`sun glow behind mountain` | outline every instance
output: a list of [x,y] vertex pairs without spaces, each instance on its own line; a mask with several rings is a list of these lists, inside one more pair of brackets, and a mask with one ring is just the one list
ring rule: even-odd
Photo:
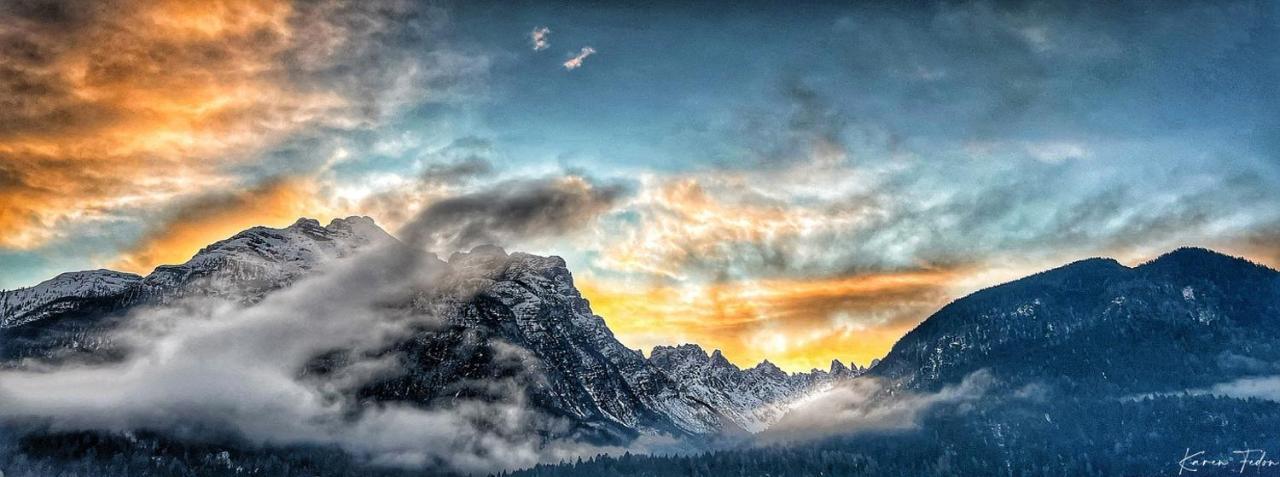
[[952,297],[944,291],[955,277],[951,272],[921,272],[824,280],[790,281],[751,281],[663,287],[659,286],[583,283],[580,288],[598,314],[602,315],[624,342],[646,350],[655,345],[691,342],[722,350],[731,361],[748,366],[766,359],[788,370],[826,369],[833,358],[866,366],[873,359],[882,358],[894,342],[919,321]]

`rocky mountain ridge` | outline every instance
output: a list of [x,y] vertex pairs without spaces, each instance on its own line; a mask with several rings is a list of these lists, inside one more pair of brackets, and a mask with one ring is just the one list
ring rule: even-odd
[[[512,379],[539,410],[573,423],[570,433],[601,441],[624,441],[642,433],[698,435],[760,431],[784,412],[786,403],[837,379],[857,374],[836,361],[830,370],[790,375],[767,362],[742,371],[717,352],[689,365],[716,371],[715,378],[675,366],[659,349],[649,359],[620,343],[575,287],[566,263],[560,258],[511,253],[494,246],[481,246],[469,252],[454,253],[446,262],[429,256],[424,262],[440,274],[432,289],[418,290],[406,307],[416,313],[440,317],[444,327],[418,330],[381,352],[398,360],[403,371],[390,378],[368,382],[357,391],[364,400],[428,406],[444,405],[461,396],[499,399],[468,387],[468,383]],[[313,219],[301,219],[286,228],[255,227],[205,247],[183,264],[161,266],[145,277],[105,270],[65,274],[32,287],[0,293],[0,365],[16,366],[20,359],[118,359],[128,353],[111,343],[111,330],[128,319],[129,312],[141,306],[161,306],[191,298],[217,298],[249,305],[333,263],[379,245],[402,246],[367,217],[350,217],[322,226]],[[340,371],[349,361],[339,354],[320,357],[308,372],[319,376]],[[530,358],[516,369],[499,359],[512,345]]]
[[[973,469],[1005,468],[1012,461],[1040,467],[1042,460],[1019,461],[1025,450],[1055,445],[1036,436],[1085,436],[1045,453],[1071,475],[1097,473],[1093,459],[1058,463],[1062,455],[1114,455],[1113,442],[1140,442],[1158,456],[1192,441],[1208,446],[1227,438],[1274,439],[1274,407],[1265,400],[1241,401],[1203,391],[1257,392],[1257,387],[1219,388],[1224,383],[1259,384],[1280,373],[1280,321],[1280,272],[1204,249],[1180,249],[1133,268],[1105,258],[1084,260],[971,294],[944,307],[902,338],[885,358],[866,369],[834,360],[828,369],[788,374],[767,360],[745,370],[697,345],[658,346],[648,356],[622,345],[578,291],[564,260],[482,246],[447,258],[419,257],[432,283],[385,305],[399,314],[431,318],[380,348],[353,353],[339,348],[316,356],[299,371],[299,379],[323,384],[335,377],[358,375],[363,362],[393,363],[393,370],[359,381],[342,400],[363,409],[406,406],[450,412],[458,403],[515,401],[543,418],[536,438],[613,445],[656,435],[674,436],[691,446],[765,430],[798,399],[844,380],[870,376],[890,385],[880,398],[955,395],[956,385],[977,372],[985,376],[981,399],[939,405],[922,416],[925,433],[894,434],[903,441],[881,441],[885,434],[859,442],[874,459],[896,448],[906,475],[919,475],[910,462],[945,462],[957,451]],[[371,245],[384,244],[394,251],[402,244],[356,217],[324,225],[306,219],[284,229],[253,228],[207,247],[185,264],[161,268],[146,277],[103,270],[63,274],[37,286],[0,293],[0,367],[46,366],[64,359],[126,360],[129,351],[111,342],[112,331],[140,307],[173,305],[188,299],[213,298],[249,306],[342,263],[360,262]],[[96,434],[46,435],[37,433],[35,439],[51,450],[90,440],[143,457],[184,440],[164,435],[136,445],[131,437]],[[1132,432],[1127,420],[1136,415],[1163,430]],[[1132,475],[1153,475],[1153,468],[1134,464],[1133,470]],[[1164,433],[1178,436],[1169,442],[1151,441]],[[225,442],[214,448],[246,451]],[[1145,453],[1137,464],[1157,461]],[[310,448],[299,455],[330,452]],[[374,267],[395,263],[383,257]],[[756,463],[758,453],[742,458]]]
[[695,343],[676,346],[657,346],[650,353],[649,361],[678,382],[687,393],[719,410],[737,425],[750,432],[760,432],[783,416],[795,400],[826,388],[841,379],[848,379],[860,375],[864,370],[856,367],[852,370],[837,360],[833,360],[829,371],[815,369],[806,373],[788,374],[767,360],[745,370],[729,362],[718,349],[709,355]]
[[336,218],[325,227],[313,219],[302,218],[286,228],[253,227],[203,248],[187,261],[177,265],[161,265],[145,277],[106,269],[64,273],[33,286],[0,292],[0,330],[56,315],[73,313],[90,301],[115,299],[125,304],[147,301],[168,301],[194,295],[233,296],[246,301],[256,301],[266,293],[286,286],[328,260],[345,257],[371,245],[396,241],[367,217]]

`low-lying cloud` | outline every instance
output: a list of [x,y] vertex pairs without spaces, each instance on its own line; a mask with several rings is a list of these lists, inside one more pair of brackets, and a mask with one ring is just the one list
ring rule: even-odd
[[1216,384],[1207,389],[1193,391],[1193,394],[1207,394],[1242,399],[1259,399],[1280,402],[1280,376],[1261,376],[1241,378],[1236,380]]
[[909,391],[888,389],[884,381],[875,378],[865,377],[843,382],[824,392],[803,401],[777,423],[759,436],[761,442],[769,443],[805,440],[870,431],[917,429],[924,414],[941,405],[962,403],[977,400],[986,394],[994,382],[994,377],[984,369],[968,374],[960,383],[944,387],[935,393],[914,393]]

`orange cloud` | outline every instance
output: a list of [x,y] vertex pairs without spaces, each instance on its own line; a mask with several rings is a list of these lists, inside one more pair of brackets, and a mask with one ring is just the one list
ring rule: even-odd
[[638,286],[605,280],[579,279],[579,286],[597,314],[602,315],[624,343],[645,349],[658,344],[693,342],[723,351],[733,362],[749,366],[766,358],[784,368],[795,371],[826,367],[833,358],[865,365],[872,359],[882,357],[896,340],[951,298],[951,284],[964,275],[959,269],[859,275],[834,278],[746,280],[722,283]]
[[261,225],[277,227],[286,226],[304,215],[328,221],[329,215],[317,212],[323,209],[313,194],[314,185],[302,180],[287,179],[270,182],[249,190],[234,193],[208,195],[185,203],[167,220],[153,227],[142,240],[121,256],[112,268],[143,274],[148,273],[158,265],[184,262],[202,247],[251,227]]
[[[614,240],[602,253],[600,266],[622,272],[651,274],[684,280],[693,271],[718,272],[742,265],[754,267],[759,271],[779,271],[820,250],[810,249],[807,240],[855,228],[864,218],[868,207],[857,203],[835,207],[810,207],[752,193],[748,186],[758,180],[773,184],[767,177],[723,175],[711,178],[683,178],[650,185],[631,206],[642,216],[643,225]],[[717,188],[710,192],[703,182],[711,183]]]
[[[280,0],[217,0],[194,2],[167,0],[100,3],[35,2],[13,6],[0,26],[0,226],[8,232],[0,237],[0,248],[32,249],[65,235],[70,225],[105,219],[244,182],[234,167],[261,160],[260,152],[298,133],[316,128],[354,128],[367,123],[384,105],[381,97],[368,92],[389,88],[364,83],[385,79],[372,72],[358,79],[329,77],[341,62],[361,61],[358,52],[380,28],[391,28],[357,7],[343,9],[327,3],[297,4]],[[342,20],[346,14],[361,16],[359,23]]]

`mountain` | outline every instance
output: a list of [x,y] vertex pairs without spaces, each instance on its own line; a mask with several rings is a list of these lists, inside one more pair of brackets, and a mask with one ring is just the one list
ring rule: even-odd
[[[468,253],[457,253],[450,257],[438,288],[427,290],[422,302],[439,311],[448,326],[421,331],[391,347],[407,371],[392,379],[370,383],[360,392],[381,401],[407,401],[431,407],[438,400],[470,395],[466,384],[518,377],[532,405],[549,414],[567,418],[574,426],[572,433],[595,440],[616,442],[634,437],[639,433],[666,433],[678,435],[709,434],[732,429],[720,411],[681,392],[677,384],[640,354],[620,343],[575,287],[563,259],[518,253],[509,254],[497,247],[481,246]],[[534,358],[526,369],[513,370],[499,362],[504,348],[513,345]]]
[[[563,259],[511,252],[488,245],[441,260],[433,257],[423,261],[435,276],[432,284],[391,305],[413,314],[436,317],[443,325],[421,328],[376,352],[377,358],[396,361],[398,371],[369,381],[354,391],[356,400],[370,405],[405,404],[426,408],[447,406],[459,399],[497,400],[505,397],[476,383],[512,382],[532,408],[570,424],[555,432],[590,442],[623,444],[643,434],[694,436],[757,431],[780,416],[785,402],[833,377],[803,374],[789,375],[768,363],[742,371],[716,353],[715,368],[727,371],[721,380],[705,380],[671,367],[658,350],[651,359],[621,344],[578,291]],[[281,229],[255,227],[205,247],[183,264],[161,266],[145,277],[105,270],[64,274],[36,286],[0,293],[0,367],[13,367],[30,358],[52,363],[68,360],[96,362],[124,359],[130,350],[112,340],[111,330],[128,322],[131,311],[203,297],[252,304],[334,263],[377,246],[405,247],[366,217],[349,217],[324,225],[307,218]],[[317,356],[303,372],[313,380],[339,375],[359,360],[340,349]],[[511,363],[512,353],[529,358]],[[842,364],[833,372],[847,373]]]
[[[788,374],[766,360],[746,370],[694,344],[655,347],[648,357],[621,344],[578,291],[564,260],[483,246],[442,259],[412,251],[364,217],[350,217],[324,226],[307,218],[281,229],[255,227],[206,247],[184,264],[159,267],[146,277],[107,270],[66,273],[32,287],[0,292],[0,367],[55,366],[63,362],[89,364],[127,359],[131,350],[111,338],[138,310],[210,299],[250,306],[338,265],[395,266],[395,260],[371,260],[367,250],[393,250],[392,258],[413,256],[431,278],[380,304],[405,316],[430,317],[377,348],[356,353],[342,348],[320,352],[304,365],[298,377],[323,387],[351,376],[368,376],[353,387],[337,387],[360,409],[408,407],[449,411],[460,402],[516,402],[548,418],[534,435],[604,445],[626,444],[646,436],[672,436],[685,448],[746,441],[787,414],[799,399],[836,386],[884,383],[888,391],[849,405],[885,407],[834,412],[830,418],[888,416],[920,404],[914,419],[893,431],[864,431],[786,450],[743,449],[705,456],[628,460],[636,474],[618,471],[621,460],[593,459],[586,467],[540,468],[538,475],[665,475],[686,467],[743,475],[804,475],[814,472],[884,475],[969,474],[1034,467],[1049,475],[1166,474],[1161,458],[1188,445],[1209,447],[1242,439],[1255,446],[1280,445],[1280,404],[1265,400],[1240,400],[1213,390],[1242,379],[1258,392],[1280,371],[1280,272],[1204,249],[1182,248],[1132,268],[1109,259],[1086,259],[971,294],[943,307],[898,341],[887,356],[865,369],[834,360],[828,369]],[[271,448],[229,440],[208,442],[162,433],[64,433],[22,427],[1,429],[19,441],[0,440],[0,455],[56,464],[64,456],[108,451],[136,457],[142,462],[179,462],[204,474],[220,468],[225,448],[262,469],[312,469],[304,472],[360,475],[369,470],[317,447]],[[952,402],[959,384],[977,373],[990,378],[981,400]],[[371,375],[364,369],[371,361],[391,366]],[[62,467],[33,466],[34,474],[58,473]]]
[[833,360],[830,372],[815,370],[808,373],[788,374],[766,360],[751,368],[744,370],[729,362],[718,349],[709,355],[695,343],[676,346],[660,346],[653,348],[648,361],[676,381],[683,392],[721,412],[738,426],[753,433],[762,431],[783,416],[794,401],[831,385],[837,380],[855,377],[859,371],[852,371],[837,360]]
[[33,321],[82,312],[87,305],[101,300],[114,300],[123,305],[146,301],[167,301],[194,295],[236,296],[245,301],[255,301],[267,292],[284,287],[327,260],[348,256],[363,247],[395,240],[366,216],[334,220],[324,228],[314,219],[302,219],[283,229],[255,227],[205,247],[184,264],[159,266],[145,278],[133,274],[108,270],[99,270],[65,273],[32,287],[0,292],[0,328],[11,328]]
[[397,241],[367,217],[336,218],[323,227],[315,219],[303,218],[285,228],[254,227],[203,248],[184,264],[159,266],[142,281],[143,293],[168,301],[193,295],[233,296],[246,301],[256,301],[269,292],[286,286],[311,272],[318,266],[333,259],[346,257],[366,247]]
[[269,292],[283,288],[330,260],[345,257],[372,245],[396,241],[366,216],[332,220],[326,227],[311,219],[301,219],[284,229],[254,227],[203,248],[184,264],[162,265],[145,277],[108,270],[65,273],[32,287],[0,292],[0,345],[0,366],[23,357],[112,359],[121,357],[105,332],[119,324],[130,309],[140,306],[168,303],[184,298],[202,296],[226,298],[245,303],[256,302]]
[[869,374],[887,378],[906,388],[935,390],[980,369],[990,369],[1005,384],[1013,386],[1039,382],[1114,396],[1202,387],[1233,378],[1276,373],[1280,355],[1280,273],[1260,265],[1200,248],[1182,248],[1131,269],[1111,259],[1084,260],[974,293],[947,305],[904,336]]

